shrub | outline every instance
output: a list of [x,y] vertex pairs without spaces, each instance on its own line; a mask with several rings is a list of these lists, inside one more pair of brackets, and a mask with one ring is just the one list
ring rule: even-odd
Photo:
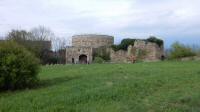
[[157,38],[153,36],[152,36],[148,38],[147,41],[148,42],[156,43],[159,47],[163,46],[164,43],[163,40]]
[[169,56],[170,59],[180,59],[181,58],[195,56],[196,55],[195,52],[193,52],[191,48],[182,44],[181,44],[177,42],[175,42],[172,46]]
[[100,64],[104,62],[104,60],[100,57],[95,57],[94,62],[95,63],[99,63]]
[[10,90],[27,88],[32,87],[36,85],[38,81],[37,75],[39,70],[39,61],[28,51],[23,47],[11,41],[7,41],[0,44],[0,89],[2,90],[6,90],[10,89]]
[[110,53],[111,52],[107,51],[107,47],[99,47],[101,48],[96,48],[93,53],[93,57],[101,57],[103,60],[108,61],[110,60]]
[[136,39],[124,39],[121,41],[120,48],[123,50],[127,50],[129,45],[134,45]]
[[129,45],[134,45],[134,43],[136,39],[132,39],[126,38],[128,39],[123,39],[119,45],[113,45],[111,46],[114,51],[125,50],[126,52]]
[[112,45],[111,48],[115,51],[119,51],[120,49],[119,45]]

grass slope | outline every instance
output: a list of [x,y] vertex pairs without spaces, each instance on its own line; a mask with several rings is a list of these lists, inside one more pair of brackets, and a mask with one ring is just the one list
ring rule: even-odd
[[192,112],[200,112],[200,62],[159,62],[157,63],[149,63],[127,64],[119,64],[85,65],[73,65],[57,66],[43,67],[40,76],[42,85],[35,89],[0,93],[0,112],[64,112],[62,111],[71,112],[181,112],[185,111]]

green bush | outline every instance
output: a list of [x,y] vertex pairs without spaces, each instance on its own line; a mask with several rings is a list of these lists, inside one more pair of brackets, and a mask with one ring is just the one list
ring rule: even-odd
[[112,45],[111,48],[115,51],[119,51],[120,49],[119,45]]
[[134,45],[134,44],[136,40],[137,39],[124,39],[121,41],[120,48],[123,50],[127,50],[129,45]]
[[132,39],[126,38],[128,39],[123,39],[119,45],[113,45],[111,46],[114,51],[125,50],[126,52],[129,45],[134,45],[134,43],[136,39]]
[[110,53],[111,52],[107,51],[107,47],[99,47],[101,48],[96,48],[93,53],[93,57],[101,57],[103,60],[108,61],[110,60]]
[[104,62],[104,60],[100,57],[95,57],[94,62],[95,63],[99,63],[100,64]]
[[191,47],[186,46],[183,44],[181,44],[177,42],[175,42],[172,46],[169,57],[171,59],[180,59],[181,58],[194,56],[197,54],[191,50],[193,49],[189,48]]
[[163,46],[164,43],[163,40],[157,38],[153,36],[152,36],[148,38],[147,41],[148,42],[156,43],[159,47]]
[[37,75],[39,71],[39,60],[35,58],[32,54],[23,47],[11,41],[7,41],[7,42],[0,43],[0,89],[3,90],[10,90],[27,88],[32,87],[36,85],[38,81]]

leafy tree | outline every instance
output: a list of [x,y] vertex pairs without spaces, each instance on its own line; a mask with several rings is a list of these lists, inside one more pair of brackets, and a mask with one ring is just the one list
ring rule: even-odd
[[39,70],[39,63],[38,59],[33,56],[35,55],[33,55],[23,47],[12,41],[7,41],[9,42],[2,42],[0,45],[0,90],[6,90],[11,89],[11,90],[15,89],[19,89],[28,88],[36,85],[38,81],[37,75]]
[[175,42],[172,46],[169,57],[171,59],[179,59],[185,57],[195,56],[196,55],[195,52],[193,52],[191,48],[187,46],[186,46],[183,44],[181,44],[177,42]]
[[136,39],[131,39],[127,38],[129,39],[123,39],[119,45],[113,45],[111,46],[114,51],[123,50],[127,50],[129,45],[134,45],[134,43]]
[[121,49],[126,50],[127,50],[128,46],[130,45],[134,45],[136,39],[123,39],[121,42],[120,47]]
[[10,40],[14,41],[23,46],[30,51],[37,57],[40,59],[43,64],[45,64],[48,57],[49,59],[49,56],[47,56],[51,49],[51,41],[48,41],[48,36],[50,36],[49,32],[45,32],[47,31],[43,29],[42,28],[40,33],[40,30],[41,29],[35,29],[31,32],[28,32],[24,30],[13,30],[10,32],[8,34],[6,39],[9,40]]

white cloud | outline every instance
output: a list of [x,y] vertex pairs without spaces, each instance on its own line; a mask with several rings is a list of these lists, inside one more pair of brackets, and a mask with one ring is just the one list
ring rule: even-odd
[[35,27],[39,25],[43,25],[50,28],[58,35],[64,37],[69,37],[74,34],[85,33],[100,33],[113,35],[119,37],[147,36],[151,34],[156,35],[163,37],[173,36],[174,37],[188,37],[192,36],[196,38],[200,35],[200,25],[199,21],[200,17],[200,6],[199,8],[200,0],[133,0],[58,0],[36,0],[32,1],[26,0],[0,0],[0,35],[5,35],[9,30],[14,28],[29,29]]

